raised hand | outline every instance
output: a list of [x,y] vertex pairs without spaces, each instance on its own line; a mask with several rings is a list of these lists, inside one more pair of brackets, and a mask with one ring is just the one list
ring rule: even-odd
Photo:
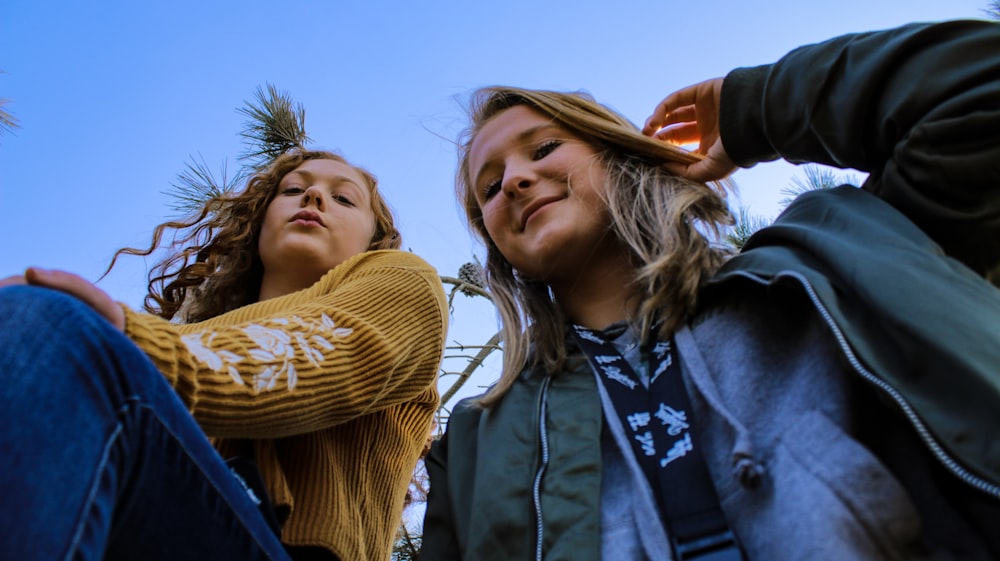
[[698,181],[711,181],[723,179],[737,169],[723,147],[719,130],[719,111],[723,78],[715,78],[682,89],[670,94],[660,102],[646,122],[642,133],[665,142],[680,145],[698,143],[696,152],[705,155],[704,159],[691,164],[676,163],[666,164],[667,168],[681,176]]

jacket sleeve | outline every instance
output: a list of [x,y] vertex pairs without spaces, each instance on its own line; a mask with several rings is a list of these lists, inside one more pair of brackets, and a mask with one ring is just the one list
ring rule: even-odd
[[127,311],[126,334],[154,361],[209,436],[251,438],[277,438],[319,430],[414,399],[436,399],[435,383],[442,354],[447,311],[443,288],[434,270],[420,259],[404,252],[372,252],[343,263],[308,290],[247,306],[200,323],[180,325],[150,315]]
[[430,485],[423,524],[423,532],[420,559],[424,561],[432,561],[461,560],[461,556],[455,532],[454,514],[452,510],[447,466],[448,448],[448,434],[446,434],[432,444],[430,451],[425,459],[425,464],[430,482]]
[[735,162],[744,167],[781,157],[793,163],[813,162],[870,173],[864,187],[902,211],[953,256],[983,275],[1000,265],[1000,24],[982,21],[956,21],[936,24],[913,24],[890,30],[848,35],[794,50],[773,65],[733,70],[723,82],[720,124],[722,143]]

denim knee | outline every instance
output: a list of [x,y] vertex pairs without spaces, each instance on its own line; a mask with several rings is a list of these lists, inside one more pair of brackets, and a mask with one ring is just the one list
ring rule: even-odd
[[41,329],[50,332],[91,326],[92,322],[103,321],[111,325],[86,303],[76,297],[64,292],[48,288],[26,285],[19,285],[0,289],[0,325],[4,326],[4,338],[8,331]]
[[154,377],[159,374],[146,355],[120,331],[87,304],[74,296],[52,289],[30,286],[14,286],[0,289],[0,379],[17,384],[25,392],[44,384],[102,386],[116,394],[147,376]]

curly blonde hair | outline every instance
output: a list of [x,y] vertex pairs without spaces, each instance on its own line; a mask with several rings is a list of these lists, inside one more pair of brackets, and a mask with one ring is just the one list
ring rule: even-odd
[[[694,309],[699,289],[731,253],[727,247],[718,242],[725,227],[733,223],[722,188],[680,178],[663,168],[664,162],[694,162],[699,156],[642,135],[638,128],[622,116],[580,92],[569,93],[488,86],[473,93],[470,111],[470,126],[460,138],[460,162],[456,177],[456,189],[471,229],[486,247],[485,281],[499,312],[504,349],[502,377],[479,402],[485,407],[496,403],[507,391],[525,367],[540,365],[550,374],[562,370],[567,356],[565,333],[567,320],[544,283],[519,277],[487,233],[472,181],[468,154],[477,135],[490,120],[510,107],[525,106],[538,112],[589,144],[596,152],[608,178],[606,201],[611,219],[611,231],[629,251],[629,257],[634,266],[633,295],[641,301],[632,322],[645,334],[659,320],[659,337],[667,339]],[[534,350],[529,354],[529,341]]]
[[174,230],[173,241],[168,245],[170,254],[153,266],[149,273],[147,295],[143,304],[146,311],[164,318],[192,322],[201,321],[257,301],[263,275],[263,268],[258,249],[259,236],[267,208],[276,195],[279,181],[307,160],[327,159],[350,165],[364,178],[371,195],[371,206],[375,220],[375,232],[367,250],[398,249],[402,242],[391,211],[379,192],[375,176],[362,168],[352,165],[338,154],[317,150],[293,149],[275,159],[269,166],[250,177],[244,189],[238,192],[209,199],[192,219],[162,223],[154,229],[151,245],[147,249],[124,248],[117,251],[108,270],[122,254],[149,256],[160,247],[165,231]]

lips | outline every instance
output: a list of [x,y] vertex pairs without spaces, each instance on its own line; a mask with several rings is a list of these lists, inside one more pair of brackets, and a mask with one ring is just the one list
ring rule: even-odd
[[528,221],[533,214],[546,205],[563,199],[563,196],[553,196],[549,197],[543,197],[536,199],[523,209],[521,216],[520,231],[524,230]]
[[323,221],[319,214],[311,211],[300,211],[291,218],[288,222],[295,222],[300,220],[318,223],[318,224],[322,226],[326,226]]

